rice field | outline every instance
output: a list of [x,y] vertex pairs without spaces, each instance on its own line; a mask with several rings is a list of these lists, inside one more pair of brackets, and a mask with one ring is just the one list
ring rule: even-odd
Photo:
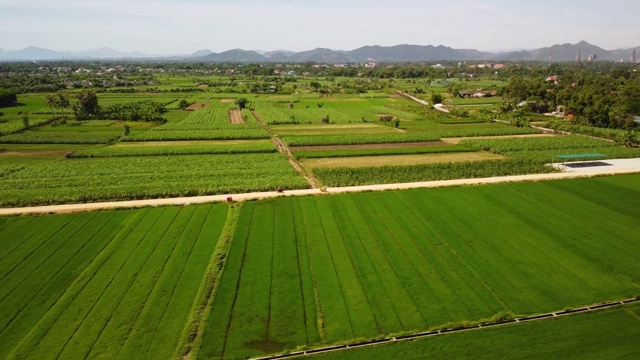
[[637,345],[637,340],[640,334],[638,323],[640,319],[640,305],[628,305],[621,308],[604,310],[594,313],[573,315],[569,317],[547,320],[519,325],[507,325],[503,327],[486,329],[458,334],[450,334],[445,336],[358,349],[301,357],[296,359],[308,358],[322,360],[348,360],[382,358],[418,359],[433,358],[441,358],[445,348],[447,358],[463,359],[528,358],[578,359],[635,358],[640,356],[640,350]]
[[640,268],[637,261],[638,252],[637,219],[640,214],[640,176],[628,176],[455,188],[430,189],[272,200],[246,203],[242,209],[237,228],[197,356],[203,359],[241,358],[417,331],[448,328],[461,324],[485,321],[491,318],[543,313],[611,300],[640,296]]
[[169,359],[173,357],[183,331],[227,214],[226,205],[96,212],[70,215],[53,215],[33,217],[0,218],[0,236],[3,247],[0,259],[0,359],[94,359],[98,358],[123,359]]

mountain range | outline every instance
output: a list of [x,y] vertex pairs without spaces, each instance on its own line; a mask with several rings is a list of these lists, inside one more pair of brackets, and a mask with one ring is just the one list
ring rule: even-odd
[[584,41],[575,44],[565,43],[537,49],[497,53],[485,52],[473,49],[456,49],[441,45],[437,46],[427,45],[365,46],[354,50],[346,51],[321,48],[299,52],[283,50],[269,51],[258,51],[235,49],[217,53],[207,49],[200,50],[190,54],[172,56],[147,54],[136,52],[121,52],[107,47],[81,52],[64,52],[34,47],[28,47],[22,50],[10,51],[0,49],[0,58],[4,61],[45,61],[68,60],[147,60],[213,62],[243,62],[252,63],[275,62],[359,63],[368,62],[420,62],[445,61],[574,61],[579,51],[583,60],[587,60],[589,56],[596,55],[598,60],[618,61],[622,59],[629,61],[632,49],[607,50]]

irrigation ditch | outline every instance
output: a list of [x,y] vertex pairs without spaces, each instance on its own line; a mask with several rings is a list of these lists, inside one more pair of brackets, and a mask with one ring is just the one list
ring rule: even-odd
[[632,303],[640,302],[640,298],[633,298],[618,301],[586,306],[548,313],[504,320],[448,329],[435,330],[395,336],[372,340],[323,347],[307,350],[295,351],[290,353],[251,358],[251,360],[266,360],[283,359],[307,356],[318,354],[357,348],[379,345],[439,336],[448,334],[465,332],[510,324],[517,324],[524,323],[552,318],[556,318],[574,314],[591,312],[603,309],[621,306]]

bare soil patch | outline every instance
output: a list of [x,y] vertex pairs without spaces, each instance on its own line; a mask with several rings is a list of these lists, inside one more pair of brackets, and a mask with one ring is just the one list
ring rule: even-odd
[[190,111],[194,111],[196,110],[205,108],[210,106],[209,104],[203,103],[193,103],[184,110]]
[[208,88],[209,86],[205,84],[200,84],[202,85],[198,85],[198,88],[204,89],[202,88]]
[[234,103],[235,100],[233,99],[221,99],[220,102],[223,103]]
[[389,97],[389,98],[396,99],[402,98],[403,96],[399,94],[395,93],[394,94],[390,94]]
[[230,120],[231,124],[245,124],[246,122],[242,114],[242,111],[238,110],[230,110],[229,112]]
[[441,141],[435,142],[420,142],[398,143],[370,144],[344,145],[309,146],[290,147],[292,150],[303,151],[311,151],[334,150],[343,150],[366,149],[393,149],[398,148],[421,147],[444,146],[452,145],[453,144]]
[[71,150],[26,150],[22,151],[8,150],[0,150],[0,156],[13,156],[20,157],[25,156],[23,157],[40,156],[63,156]]

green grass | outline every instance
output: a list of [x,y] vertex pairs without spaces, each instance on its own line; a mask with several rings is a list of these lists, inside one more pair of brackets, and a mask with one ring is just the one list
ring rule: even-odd
[[286,189],[304,188],[308,186],[289,164],[284,156],[278,153],[264,154],[205,155],[159,156],[83,159],[67,159],[60,161],[37,164],[9,174],[0,178],[0,207],[76,202],[93,202],[97,201],[204,195],[274,190],[280,187]]
[[640,357],[640,349],[637,344],[637,340],[640,335],[640,305],[628,305],[623,307],[584,314],[578,314],[566,317],[516,325],[509,325],[412,341],[408,341],[363,348],[302,357],[298,359],[341,360],[372,359],[376,358],[421,359],[494,359],[498,358],[509,359],[594,359],[635,358]]
[[[616,177],[373,193],[282,199],[246,203],[243,207],[217,295],[211,307],[201,347],[195,356],[202,359],[243,358],[303,348],[433,329],[451,328],[461,324],[481,322],[494,317],[538,314],[640,295],[640,274],[637,219],[640,214],[640,174]],[[444,349],[438,348],[440,356],[449,356]]]
[[70,215],[0,218],[0,237],[4,241],[0,261],[0,358],[27,358],[50,359],[60,358],[169,359],[173,355],[188,318],[191,307],[225,219],[227,210],[225,204],[204,206],[97,212]]
[[298,158],[314,158],[337,157],[369,156],[384,155],[398,155],[421,154],[446,153],[457,152],[471,152],[475,151],[474,149],[460,145],[448,145],[443,146],[423,146],[407,147],[393,148],[371,149],[317,150],[296,150],[292,148],[293,154]]

